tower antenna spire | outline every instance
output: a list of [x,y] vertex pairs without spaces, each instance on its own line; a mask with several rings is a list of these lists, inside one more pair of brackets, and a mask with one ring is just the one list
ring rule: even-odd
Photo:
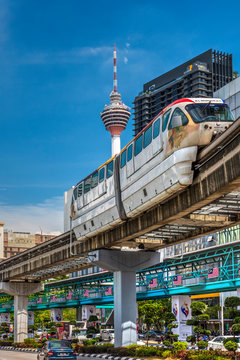
[[116,47],[114,44],[113,59],[114,73],[113,86],[113,90],[110,95],[110,105],[106,105],[101,113],[101,117],[106,129],[111,133],[112,152],[112,156],[113,156],[119,153],[121,149],[120,140],[121,132],[125,129],[131,114],[129,110],[130,108],[123,103],[122,102],[120,93],[117,92],[117,62]]
[[114,43],[113,59],[113,67],[114,73],[113,88],[113,92],[117,93],[117,59],[116,46]]

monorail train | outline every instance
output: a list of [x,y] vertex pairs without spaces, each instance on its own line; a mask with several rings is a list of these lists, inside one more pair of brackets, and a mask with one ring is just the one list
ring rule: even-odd
[[198,149],[210,143],[214,136],[226,130],[234,120],[228,106],[223,100],[214,98],[190,98],[177,100],[168,106],[156,117],[126,146],[115,156],[102,165],[95,171],[77,184],[74,188],[71,203],[71,211],[70,220],[77,239],[83,236],[92,236],[99,232],[110,228],[150,208],[155,204],[163,202],[166,198],[180,191],[191,184],[193,180],[193,172],[192,165],[196,158]]

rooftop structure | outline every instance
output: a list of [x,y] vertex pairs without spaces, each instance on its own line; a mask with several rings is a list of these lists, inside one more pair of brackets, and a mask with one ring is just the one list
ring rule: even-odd
[[117,63],[116,50],[116,46],[114,46],[113,58],[114,62],[114,71],[113,90],[110,95],[110,105],[105,105],[103,112],[101,113],[101,117],[106,128],[106,130],[110,131],[111,135],[112,143],[112,156],[119,153],[121,149],[120,140],[121,132],[125,129],[131,114],[128,106],[127,106],[121,102],[121,95],[117,91]]

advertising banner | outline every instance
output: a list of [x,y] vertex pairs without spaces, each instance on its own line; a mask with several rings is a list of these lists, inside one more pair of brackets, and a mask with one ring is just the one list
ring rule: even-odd
[[63,319],[63,309],[59,308],[53,308],[55,309],[51,309],[51,321],[57,322],[61,322]]
[[191,310],[190,306],[191,304],[191,300],[190,296],[185,295],[181,295],[177,296],[172,296],[172,311],[173,313],[176,317],[176,322],[177,328],[173,329],[173,333],[179,335],[178,341],[185,341],[187,337],[187,336],[192,335],[192,326],[186,325],[186,321],[190,319],[191,319]]
[[92,315],[96,315],[96,307],[92,305],[83,305],[82,308],[82,320],[84,321],[88,321],[89,317]]

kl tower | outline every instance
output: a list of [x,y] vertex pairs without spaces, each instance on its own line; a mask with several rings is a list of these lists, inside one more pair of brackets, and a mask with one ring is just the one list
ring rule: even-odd
[[117,91],[117,69],[116,46],[114,45],[113,59],[114,71],[113,90],[110,95],[110,105],[105,105],[103,112],[100,114],[105,127],[111,134],[111,141],[112,157],[120,152],[121,148],[120,140],[121,132],[125,129],[131,114],[127,106],[121,102],[121,95]]

